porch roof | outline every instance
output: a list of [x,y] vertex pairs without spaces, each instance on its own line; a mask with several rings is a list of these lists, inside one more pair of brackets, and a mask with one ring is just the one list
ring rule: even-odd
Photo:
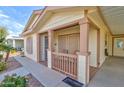
[[102,18],[105,22],[107,26],[108,26],[110,31],[111,31],[112,35],[116,36],[115,35],[117,36],[118,34],[118,36],[123,35],[124,35],[124,6],[103,6],[99,7],[100,12],[99,10],[99,12],[102,16]]
[[[98,15],[98,17],[99,15],[107,29],[111,34],[111,35],[116,36],[124,35],[124,30],[123,32],[124,26],[123,27],[124,21],[123,17],[124,13],[124,7],[122,6],[101,6],[103,7],[99,6],[101,7],[83,7],[82,8],[90,10],[90,11],[95,13],[96,11]],[[44,19],[49,17],[47,16],[55,12],[69,11],[67,10],[71,9],[75,9],[78,8],[78,9],[82,7],[46,7],[45,7],[43,11],[42,9],[42,13],[41,11],[38,19],[37,19],[32,28],[33,29],[27,30],[27,28],[26,30],[27,26],[26,27],[24,30],[22,34],[23,36],[23,34],[27,34],[33,32],[33,30],[41,20],[44,22],[43,20],[46,20]],[[27,25],[28,25],[30,25],[30,21]]]
[[[78,7],[72,6],[68,6],[64,7],[66,6],[62,7],[58,7],[54,6],[56,7],[50,6],[49,7],[45,7],[39,14],[39,17],[38,18],[34,23],[31,29],[28,29],[28,28],[31,23],[33,20],[32,19],[32,16],[34,16],[34,14],[32,14],[31,18],[30,17],[29,22],[27,24],[24,30],[21,35],[23,36],[24,35],[29,34],[34,32],[34,30],[40,22],[44,23],[49,17],[50,15],[51,17],[51,14],[63,12],[68,11],[76,10],[80,10],[84,9],[82,10],[87,9],[89,10],[89,12],[95,11],[94,10],[93,11],[94,7],[85,7],[87,6],[83,7]],[[72,23],[74,23],[74,21],[76,22],[78,20],[73,20],[72,19]],[[31,20],[32,20],[31,22],[30,20]],[[83,15],[83,12],[82,13]]]

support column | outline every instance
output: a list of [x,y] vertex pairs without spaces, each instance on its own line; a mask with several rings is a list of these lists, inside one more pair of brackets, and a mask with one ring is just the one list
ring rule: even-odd
[[89,79],[89,56],[90,54],[88,50],[89,44],[89,22],[86,16],[84,19],[83,17],[82,21],[81,19],[79,23],[80,27],[80,53],[78,55],[78,80],[86,85],[87,83],[88,85]]
[[100,63],[100,29],[97,29],[97,67],[99,67]]
[[49,30],[48,33],[48,67],[51,68],[52,68],[52,48],[53,50],[52,45],[53,35],[53,31],[51,30]]
[[114,39],[116,38],[112,37],[112,56],[114,56]]
[[37,43],[36,41],[37,45],[37,61],[39,64],[40,60],[40,35],[41,34],[37,33],[36,37],[37,39]]
[[16,48],[15,41],[15,39],[13,39],[13,47]]

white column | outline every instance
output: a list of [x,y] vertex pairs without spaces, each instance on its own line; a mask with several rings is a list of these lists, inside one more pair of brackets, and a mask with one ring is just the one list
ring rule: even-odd
[[89,22],[87,17],[84,18],[79,21],[80,29],[80,53],[78,55],[78,80],[84,84],[87,85],[89,81],[89,54],[88,49],[89,51],[88,47],[89,49],[89,25],[90,27]]
[[48,51],[48,67],[51,68],[52,68],[52,53],[49,49]]
[[16,48],[15,39],[13,39],[13,47]]
[[88,56],[83,56],[85,55],[78,54],[78,81],[79,81],[86,85],[89,83],[89,60]]
[[52,68],[52,52],[53,46],[52,42],[53,38],[53,32],[54,31],[50,30],[48,32],[48,55],[47,53],[48,57],[48,67],[51,68]]

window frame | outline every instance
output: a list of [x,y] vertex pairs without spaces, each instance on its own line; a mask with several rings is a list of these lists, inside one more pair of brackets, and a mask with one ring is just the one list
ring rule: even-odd
[[33,54],[33,38],[32,37],[28,37],[26,40],[26,52],[29,54]]

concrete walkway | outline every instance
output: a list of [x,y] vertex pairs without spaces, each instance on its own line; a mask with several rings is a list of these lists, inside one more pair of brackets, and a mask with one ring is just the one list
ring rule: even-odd
[[100,69],[96,74],[89,84],[89,87],[124,87],[124,58],[114,57],[111,57],[107,58],[107,59],[103,65]]
[[38,63],[34,62],[34,61],[29,59],[25,57],[16,56],[15,58],[18,62],[22,64],[25,69],[29,72],[38,80],[40,80],[38,81],[46,87],[68,87],[70,86],[61,81],[66,77],[66,76],[49,68],[46,67]]
[[0,75],[0,82],[3,80],[6,75],[11,75],[16,73],[18,77],[19,76],[24,76],[29,74],[29,72],[23,67],[19,67],[21,68],[18,68],[9,72],[8,72],[1,74]]

